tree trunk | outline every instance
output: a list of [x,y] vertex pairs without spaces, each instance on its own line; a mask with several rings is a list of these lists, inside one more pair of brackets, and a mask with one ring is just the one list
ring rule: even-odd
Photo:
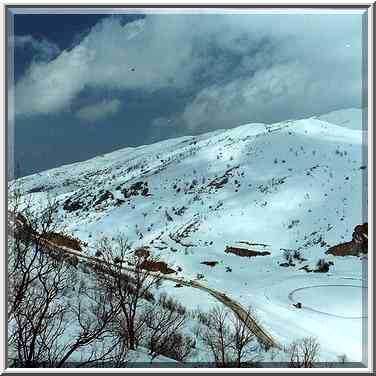
[[128,328],[128,340],[129,348],[130,350],[134,350],[136,349],[135,342],[135,335],[133,325],[131,322]]

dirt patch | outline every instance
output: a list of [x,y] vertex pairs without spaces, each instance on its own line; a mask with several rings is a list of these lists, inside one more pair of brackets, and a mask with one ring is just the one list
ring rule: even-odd
[[145,260],[141,263],[140,267],[145,270],[155,272],[160,272],[163,274],[169,274],[176,273],[176,271],[168,266],[165,262],[159,261],[157,262],[153,261]]
[[359,256],[362,254],[368,254],[368,223],[363,223],[365,224],[355,226],[354,231],[352,235],[352,240],[349,242],[341,243],[329,248],[324,254],[331,254],[335,256],[345,256],[349,255],[354,256]]
[[349,255],[354,256],[359,256],[361,252],[361,249],[358,244],[355,243],[351,241],[352,242],[347,242],[339,244],[329,248],[325,253],[326,254],[330,254],[336,256],[345,256]]
[[226,253],[232,253],[241,257],[249,257],[264,256],[271,255],[271,253],[267,251],[259,251],[251,250],[243,248],[231,247],[226,247],[225,252]]
[[47,240],[53,243],[57,246],[62,246],[78,251],[82,251],[82,247],[80,246],[84,245],[80,240],[60,233],[50,232],[49,232],[43,237]]
[[202,264],[212,267],[216,266],[218,263],[218,261],[204,261],[199,264]]

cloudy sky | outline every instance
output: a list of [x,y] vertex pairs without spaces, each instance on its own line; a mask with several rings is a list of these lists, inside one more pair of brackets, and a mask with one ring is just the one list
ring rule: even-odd
[[10,97],[14,99],[15,136],[15,158],[23,175],[88,158],[123,147],[141,145],[176,136],[200,133],[221,128],[229,128],[249,122],[263,122],[268,123],[294,118],[300,118],[344,108],[361,106],[362,74],[362,11],[305,12],[301,10],[292,12],[214,13],[197,12],[193,14],[162,13],[108,14],[14,14],[14,35],[10,35],[10,42],[14,48],[14,83],[10,85]]

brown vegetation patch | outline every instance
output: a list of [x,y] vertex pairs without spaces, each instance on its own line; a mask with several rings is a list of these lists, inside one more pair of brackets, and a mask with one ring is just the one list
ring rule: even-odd
[[232,253],[241,257],[247,257],[266,256],[271,254],[271,253],[267,251],[259,251],[251,250],[243,248],[231,247],[226,247],[225,252],[226,253]]
[[331,254],[335,256],[345,256],[349,255],[354,256],[359,256],[362,254],[368,254],[368,223],[363,223],[365,224],[355,226],[354,231],[352,235],[352,240],[349,242],[341,243],[329,248],[324,254]]
[[45,236],[44,235],[45,239],[53,243],[57,246],[62,246],[78,251],[82,251],[82,246],[81,248],[82,243],[80,240],[60,233],[53,232],[48,232]]
[[145,259],[149,257],[150,255],[150,251],[149,247],[139,247],[141,248],[137,248],[134,253],[135,255],[136,256],[141,258],[145,258]]
[[165,262],[159,261],[144,260],[141,264],[140,267],[145,270],[155,272],[160,272],[163,274],[170,274],[175,273],[177,272],[173,269],[168,267],[168,266]]
[[331,254],[335,256],[345,256],[349,255],[354,256],[359,256],[361,252],[361,247],[357,244],[352,241],[351,242],[347,242],[339,244],[329,248],[325,253],[326,254]]

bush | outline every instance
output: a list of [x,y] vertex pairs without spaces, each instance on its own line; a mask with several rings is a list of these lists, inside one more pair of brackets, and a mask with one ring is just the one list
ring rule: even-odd
[[292,343],[287,352],[288,352],[290,360],[289,365],[290,368],[313,368],[319,357],[320,347],[318,342],[316,338],[310,337],[306,337],[299,341],[296,341]]
[[283,258],[287,261],[289,265],[292,265],[293,263],[293,258],[292,251],[287,249],[286,248],[283,252]]
[[301,260],[302,258],[301,252],[298,250],[294,250],[293,253],[292,257],[297,260]]
[[316,265],[316,269],[315,272],[319,272],[324,273],[328,272],[330,267],[331,263],[325,261],[325,259],[319,259]]

